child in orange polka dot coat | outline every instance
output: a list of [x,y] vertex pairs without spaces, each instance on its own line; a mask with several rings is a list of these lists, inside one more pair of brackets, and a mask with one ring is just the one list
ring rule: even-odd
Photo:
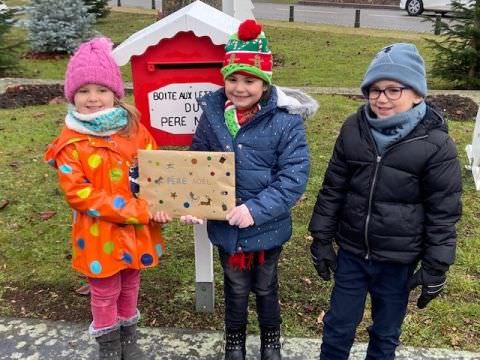
[[61,134],[48,148],[44,158],[57,169],[60,185],[73,212],[72,241],[72,264],[74,269],[87,276],[91,291],[91,309],[93,320],[89,330],[99,343],[100,359],[144,359],[143,355],[136,343],[136,324],[139,318],[137,306],[141,269],[155,266],[164,250],[164,242],[161,232],[161,224],[170,221],[169,214],[162,212],[150,213],[147,202],[135,196],[134,184],[128,177],[136,172],[136,156],[139,149],[156,149],[155,141],[143,125],[139,123],[136,110],[120,101],[124,95],[123,81],[118,67],[111,55],[112,43],[108,38],[95,38],[81,45],[70,60],[67,67],[64,90],[70,105]]

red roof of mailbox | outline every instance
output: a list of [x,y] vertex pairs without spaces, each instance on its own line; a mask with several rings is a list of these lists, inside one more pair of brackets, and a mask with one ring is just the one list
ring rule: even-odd
[[240,21],[198,0],[181,9],[145,28],[135,33],[115,48],[112,54],[118,65],[122,66],[128,63],[131,57],[135,55],[140,55],[144,53],[148,47],[158,44],[162,39],[171,38],[180,32],[192,31],[198,37],[206,36],[210,38],[214,44],[218,45],[227,43],[229,36],[235,32],[238,28]]

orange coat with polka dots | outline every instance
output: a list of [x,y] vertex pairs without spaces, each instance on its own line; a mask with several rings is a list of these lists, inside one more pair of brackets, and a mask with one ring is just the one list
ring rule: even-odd
[[97,137],[83,134],[64,128],[59,137],[48,147],[44,159],[57,169],[60,185],[73,212],[72,241],[72,264],[73,268],[89,277],[100,278],[108,277],[126,268],[140,269],[155,266],[164,250],[164,242],[159,224],[153,223],[149,224],[149,212],[147,202],[133,196],[129,182],[129,170],[136,165],[137,150],[142,149],[152,149],[157,147],[155,141],[144,126],[140,124],[137,134],[128,137],[116,134],[109,137]]

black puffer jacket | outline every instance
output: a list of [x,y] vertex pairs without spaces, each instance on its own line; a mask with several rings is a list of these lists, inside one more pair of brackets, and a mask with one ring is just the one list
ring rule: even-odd
[[387,147],[382,156],[378,155],[364,112],[366,106],[362,106],[357,113],[347,119],[336,142],[333,154],[326,172],[322,189],[320,190],[309,227],[313,237],[325,242],[335,239],[340,247],[350,252],[373,260],[406,264],[413,263],[420,259],[428,267],[445,272],[455,259],[456,235],[455,225],[461,215],[461,172],[454,142],[449,136],[446,121],[428,105],[424,118],[411,133],[398,142]]

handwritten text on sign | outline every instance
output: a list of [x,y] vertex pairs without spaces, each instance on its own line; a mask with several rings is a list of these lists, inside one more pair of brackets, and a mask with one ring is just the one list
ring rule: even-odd
[[220,88],[220,86],[212,83],[185,83],[181,84],[171,84],[148,93],[151,127],[173,134],[193,134],[197,126],[202,111],[196,99]]

